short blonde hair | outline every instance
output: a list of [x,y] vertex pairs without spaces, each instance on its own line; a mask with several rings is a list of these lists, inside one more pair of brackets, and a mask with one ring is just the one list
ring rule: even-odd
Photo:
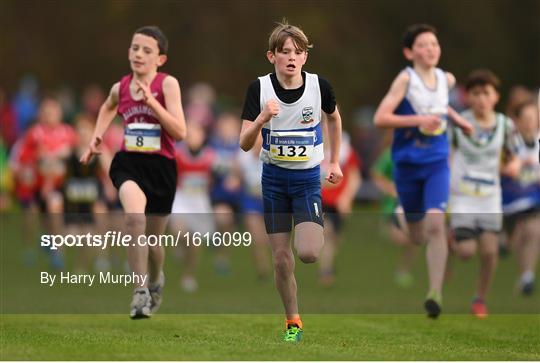
[[277,25],[272,31],[269,38],[269,51],[272,52],[278,51],[282,51],[285,42],[289,36],[298,50],[307,51],[313,47],[313,45],[309,43],[309,41],[305,34],[299,27],[291,25],[284,19],[281,23],[277,23]]

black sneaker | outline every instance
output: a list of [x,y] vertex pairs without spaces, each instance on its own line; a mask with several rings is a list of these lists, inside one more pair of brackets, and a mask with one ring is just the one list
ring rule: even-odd
[[436,319],[440,315],[442,308],[441,310],[442,302],[442,296],[438,293],[429,293],[426,300],[425,299],[424,307],[426,311],[429,318]]
[[522,294],[526,296],[530,296],[533,294],[534,290],[534,281],[528,281],[530,282],[523,283],[521,286],[521,290]]

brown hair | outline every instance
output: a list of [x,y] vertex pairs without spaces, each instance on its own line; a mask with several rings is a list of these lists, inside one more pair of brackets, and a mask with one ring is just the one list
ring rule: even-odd
[[412,49],[414,43],[419,34],[426,33],[432,33],[437,36],[436,28],[428,24],[415,24],[408,27],[405,32],[403,36],[403,45],[405,48]]
[[281,23],[277,23],[277,25],[272,31],[269,38],[269,46],[268,50],[271,52],[282,51],[285,41],[290,37],[297,49],[304,51],[307,51],[313,47],[313,45],[309,43],[307,36],[305,34],[299,27],[291,25],[284,19]]
[[510,88],[508,95],[506,109],[506,114],[512,118],[512,119],[516,118],[515,110],[517,106],[535,97],[529,89],[524,86],[520,85],[516,85]]
[[158,45],[159,53],[160,55],[164,54],[166,55],[168,51],[168,40],[164,33],[163,33],[159,27],[155,26],[144,26],[136,30],[134,34],[142,34],[153,38],[157,41]]
[[490,85],[494,87],[498,92],[500,87],[500,81],[498,77],[494,73],[489,70],[485,69],[479,69],[471,72],[468,76],[465,82],[465,86],[466,92],[477,86],[483,86]]
[[521,118],[523,113],[524,109],[530,106],[536,108],[537,106],[536,102],[534,98],[529,99],[517,105],[514,110],[516,118],[517,119]]

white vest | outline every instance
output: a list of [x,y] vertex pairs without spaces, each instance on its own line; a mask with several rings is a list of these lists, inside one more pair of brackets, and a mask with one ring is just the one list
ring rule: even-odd
[[260,83],[260,105],[261,111],[265,106],[267,101],[274,98],[279,104],[280,110],[278,115],[265,124],[262,130],[263,142],[263,147],[260,154],[260,158],[264,163],[276,165],[283,168],[300,170],[312,168],[320,164],[324,158],[321,122],[322,118],[322,105],[318,75],[306,73],[305,86],[303,94],[296,102],[289,104],[283,102],[277,97],[271,81],[270,75],[259,77]]
[[446,129],[449,89],[445,72],[438,68],[435,69],[436,81],[436,88],[434,89],[427,87],[421,77],[411,67],[407,67],[406,70],[410,77],[407,92],[405,97],[409,102],[416,114],[421,115],[440,115],[443,121],[440,129],[435,134],[442,134]]
[[[490,138],[486,140],[473,136],[466,136],[461,129],[456,128],[453,134],[454,139],[453,141],[457,146],[453,155],[451,170],[451,193],[457,195],[463,195],[477,197],[495,197],[500,200],[501,189],[500,182],[500,168],[501,156],[505,140],[507,118],[502,114],[496,112],[496,126]],[[471,111],[466,111],[461,114],[465,119],[474,122],[474,117]]]

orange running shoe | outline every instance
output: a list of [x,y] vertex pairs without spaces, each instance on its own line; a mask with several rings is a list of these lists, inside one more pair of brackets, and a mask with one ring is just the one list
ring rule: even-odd
[[471,313],[477,317],[478,318],[482,319],[487,317],[488,313],[487,308],[483,300],[477,299],[475,299],[472,304],[471,309]]

